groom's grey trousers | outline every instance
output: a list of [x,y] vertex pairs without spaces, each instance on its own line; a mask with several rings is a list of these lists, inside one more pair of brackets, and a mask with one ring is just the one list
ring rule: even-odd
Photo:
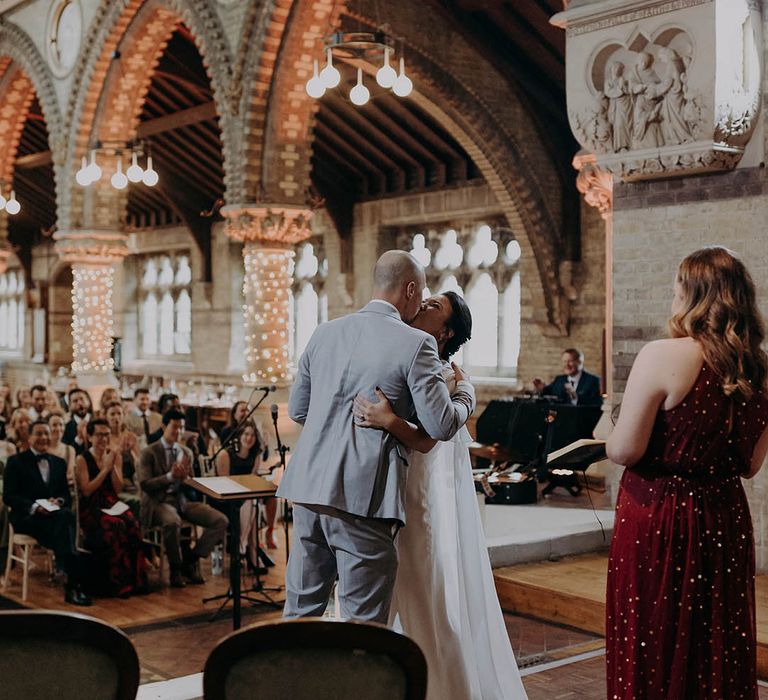
[[298,504],[294,504],[293,547],[286,573],[287,592],[284,618],[321,616],[325,611],[336,574],[339,579],[339,596],[342,618],[387,623],[397,568],[397,555],[394,540],[399,524],[397,520],[360,517],[331,507]]

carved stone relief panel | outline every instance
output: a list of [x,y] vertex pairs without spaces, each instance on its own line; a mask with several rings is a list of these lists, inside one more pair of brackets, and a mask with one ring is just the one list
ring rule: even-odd
[[567,91],[569,118],[573,132],[584,148],[596,155],[597,165],[624,179],[642,179],[733,168],[740,159],[754,127],[760,104],[761,71],[759,53],[762,47],[760,7],[750,0],[730,0],[726,3],[704,0],[653,0],[643,3],[632,0],[581,4],[555,16],[553,22],[567,29]]

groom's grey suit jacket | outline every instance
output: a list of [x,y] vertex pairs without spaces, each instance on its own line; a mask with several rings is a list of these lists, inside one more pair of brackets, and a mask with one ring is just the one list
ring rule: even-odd
[[468,381],[460,381],[452,397],[442,376],[442,366],[433,337],[404,323],[392,305],[374,300],[357,313],[323,324],[316,329],[299,361],[298,372],[289,402],[289,416],[304,427],[276,495],[304,504],[328,506],[363,517],[390,518],[405,522],[405,490],[407,462],[397,441],[385,431],[360,427],[353,422],[352,408],[355,397],[359,392],[376,401],[374,390],[378,386],[390,401],[397,416],[417,420],[432,437],[439,440],[449,440],[464,424],[475,408],[474,389]]

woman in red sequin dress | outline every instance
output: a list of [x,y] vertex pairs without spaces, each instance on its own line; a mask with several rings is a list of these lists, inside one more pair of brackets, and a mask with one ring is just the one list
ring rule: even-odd
[[751,277],[741,261],[723,247],[699,249],[681,262],[675,283],[669,339],[651,342],[639,352],[628,381],[619,419],[606,448],[612,461],[626,466],[618,496],[608,572],[606,622],[607,683],[609,700],[757,699],[754,576],[754,545],[750,512],[741,479],[754,477],[768,453],[768,361],[760,346],[765,336]]

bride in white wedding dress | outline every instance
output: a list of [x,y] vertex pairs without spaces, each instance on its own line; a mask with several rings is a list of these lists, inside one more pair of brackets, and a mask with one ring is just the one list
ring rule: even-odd
[[[385,396],[377,389],[378,403],[372,403],[358,395],[353,409],[360,425],[387,430],[411,451],[406,494],[406,526],[398,535],[399,564],[389,623],[415,640],[424,653],[428,664],[428,700],[519,700],[527,698],[512,650],[495,589],[475,492],[467,444],[472,440],[465,427],[451,440],[443,443],[433,440],[422,429],[395,416]],[[448,360],[471,335],[471,315],[463,299],[454,293],[448,292],[427,299],[412,325],[436,337],[441,358],[445,361],[445,376],[450,390],[456,381]]]

